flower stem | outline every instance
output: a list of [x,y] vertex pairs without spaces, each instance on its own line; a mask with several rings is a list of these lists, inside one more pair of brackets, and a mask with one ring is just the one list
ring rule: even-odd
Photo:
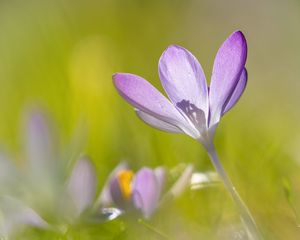
[[250,212],[246,205],[241,198],[238,193],[227,174],[220,161],[218,157],[217,153],[213,144],[209,144],[211,145],[205,146],[205,147],[212,162],[216,170],[223,182],[225,186],[231,195],[237,207],[240,214],[241,219],[245,227],[249,240],[259,240],[263,239]]

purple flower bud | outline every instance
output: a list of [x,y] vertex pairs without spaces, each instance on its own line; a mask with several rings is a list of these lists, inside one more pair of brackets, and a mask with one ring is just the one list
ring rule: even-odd
[[158,168],[153,171],[152,169],[144,167],[135,174],[131,171],[127,169],[123,169],[116,173],[114,177],[111,180],[109,185],[111,198],[114,204],[118,207],[127,210],[135,209],[141,211],[141,212],[145,218],[149,218],[157,207],[159,202],[160,197],[165,180],[165,173],[164,168]]

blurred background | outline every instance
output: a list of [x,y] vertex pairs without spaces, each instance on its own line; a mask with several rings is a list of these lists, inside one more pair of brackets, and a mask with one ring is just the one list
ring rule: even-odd
[[[119,97],[112,84],[111,75],[115,72],[130,72],[143,76],[161,90],[157,70],[158,58],[169,44],[179,44],[190,50],[200,62],[209,80],[214,58],[221,43],[235,30],[241,29],[247,38],[249,50],[247,64],[249,76],[248,86],[239,103],[222,120],[215,139],[220,158],[242,197],[250,209],[265,239],[299,239],[300,231],[297,213],[300,209],[300,110],[299,106],[300,72],[300,0],[255,0],[249,1],[181,0],[42,0],[0,0],[0,150],[15,156],[17,163],[22,165],[22,119],[27,110],[36,107],[44,109],[53,119],[59,130],[61,150],[70,158],[82,151],[90,156],[96,166],[99,179],[99,190],[112,169],[122,160],[127,160],[134,170],[146,165],[152,167],[163,165],[171,169],[181,164],[193,163],[197,171],[209,171],[213,168],[202,146],[188,137],[160,132],[147,126],[136,117],[132,108]],[[239,235],[240,222],[230,197],[221,185],[216,187],[188,192],[157,213],[151,220],[151,225],[163,232],[172,239],[243,239]],[[71,239],[162,239],[153,232],[135,222],[128,223],[113,222],[104,226],[95,226],[75,229]],[[28,239],[52,239],[51,235],[33,231],[28,233]]]

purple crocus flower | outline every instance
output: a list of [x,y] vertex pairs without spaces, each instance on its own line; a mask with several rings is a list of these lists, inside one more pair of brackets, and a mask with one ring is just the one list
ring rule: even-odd
[[217,171],[234,200],[240,212],[241,217],[246,226],[249,237],[249,239],[260,239],[256,225],[249,211],[237,192],[226,173],[217,155],[213,142],[215,131],[222,116],[232,108],[237,102],[241,96],[247,84],[247,72],[245,66],[247,55],[247,43],[242,31],[236,31],[230,35],[222,45],[218,51],[214,61],[210,86],[208,87],[205,75],[200,64],[194,56],[189,51],[182,47],[174,45],[169,46],[162,55],[159,61],[159,74],[162,85],[169,98],[167,98],[148,82],[141,77],[133,74],[125,73],[117,73],[113,75],[113,80],[116,88],[121,96],[128,102],[135,107],[138,115],[145,122],[154,127],[165,131],[177,133],[184,133],[192,137],[203,144]]
[[147,167],[142,167],[135,175],[128,167],[126,163],[121,163],[112,172],[108,178],[107,182],[104,186],[99,198],[98,203],[103,207],[114,205],[124,211],[139,210],[145,218],[150,218],[158,206],[162,205],[169,200],[180,196],[188,187],[190,183],[190,180],[194,171],[194,167],[190,164],[188,164],[174,183],[167,191],[163,191],[167,175],[166,169],[163,167],[158,167],[153,170]]
[[[20,227],[31,226],[48,230],[60,231],[55,224],[51,225],[45,221],[35,207],[38,206],[44,213],[50,209],[49,215],[57,218],[58,223],[71,224],[75,222],[83,220],[84,213],[90,211],[95,203],[95,199],[97,183],[97,177],[94,165],[87,156],[83,156],[77,159],[71,172],[69,178],[65,178],[67,171],[66,167],[67,163],[59,160],[63,160],[57,146],[58,139],[54,137],[54,132],[49,120],[44,113],[38,110],[34,110],[25,115],[23,128],[24,138],[23,142],[26,168],[21,169],[14,165],[12,161],[5,155],[0,153],[0,234],[10,235]],[[4,218],[3,223],[1,223],[1,212],[3,212]]]
[[174,45],[169,46],[162,55],[159,61],[159,74],[163,88],[165,89],[170,101],[148,82],[140,76],[127,73],[118,73],[113,76],[114,83],[118,91],[122,97],[136,108],[138,116],[147,123],[152,126],[166,131],[178,133],[185,133],[207,145],[211,142],[216,128],[222,116],[234,106],[242,94],[246,86],[247,80],[247,73],[245,67],[247,52],[247,45],[246,40],[242,32],[238,31],[232,34],[221,46],[215,58],[210,86],[208,87],[204,73],[200,64],[194,56],[189,51],[182,47]]
[[117,206],[122,209],[135,209],[140,210],[145,218],[149,218],[157,207],[158,205],[164,183],[165,179],[165,172],[164,168],[159,167],[154,170],[144,167],[135,174],[129,169],[123,169],[117,172],[114,177],[110,180],[109,187],[110,195],[113,202]]

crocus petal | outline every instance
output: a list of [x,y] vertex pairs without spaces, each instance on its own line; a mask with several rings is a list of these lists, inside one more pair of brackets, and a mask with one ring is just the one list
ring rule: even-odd
[[120,95],[127,101],[131,104],[138,109],[151,115],[161,120],[171,124],[179,127],[189,135],[195,137],[197,134],[189,125],[185,119],[167,98],[160,93],[159,91],[143,78],[136,75],[131,74],[127,73],[118,73],[113,75],[114,84]]
[[31,173],[38,177],[42,176],[43,178],[48,175],[53,173],[54,169],[53,168],[55,164],[55,159],[58,159],[55,155],[55,143],[53,137],[53,132],[50,128],[49,124],[45,116],[42,112],[38,111],[32,111],[29,115],[25,121],[24,132],[24,140],[25,150],[30,167]]
[[142,212],[145,218],[149,218],[157,206],[159,198],[158,185],[158,183],[156,177],[154,173],[151,169],[147,168],[142,168],[136,175],[133,181],[133,202],[136,208],[140,209]]
[[159,61],[159,75],[163,86],[169,97],[174,105],[178,106],[182,101],[188,101],[190,105],[193,105],[197,108],[203,111],[207,119],[208,113],[208,93],[206,80],[205,75],[200,64],[196,58],[189,51],[182,47],[174,45],[172,45],[166,49],[162,55]]
[[113,203],[119,207],[125,209],[128,204],[123,195],[122,191],[120,187],[119,181],[117,177],[116,177],[112,179],[109,186],[110,194],[111,198]]
[[161,120],[155,117],[151,116],[151,115],[139,110],[136,110],[136,112],[139,118],[145,122],[147,124],[151,126],[160,130],[169,132],[174,133],[183,133],[179,128],[175,126]]
[[247,45],[246,40],[242,32],[238,31],[232,34],[222,45],[218,51],[214,63],[210,88],[209,94],[210,108],[210,127],[214,126],[218,123],[221,116],[224,105],[228,100],[231,96],[237,84],[245,64],[247,55]]
[[96,174],[94,167],[90,160],[86,157],[82,157],[82,158],[78,160],[74,167],[69,180],[68,188],[68,192],[71,199],[75,206],[76,210],[76,215],[79,215],[85,210],[92,205],[95,195],[97,181]]
[[31,226],[37,228],[46,229],[50,228],[49,224],[39,216],[39,214],[25,204],[18,200],[9,196],[2,196],[0,200],[1,204],[1,209],[4,215],[3,231],[5,235],[9,235],[23,227],[27,226]]
[[234,91],[228,102],[225,106],[224,110],[222,111],[222,115],[223,115],[227,112],[237,103],[244,91],[246,87],[247,83],[248,73],[247,75],[247,70],[244,68]]
[[[98,206],[105,207],[109,206],[114,202],[111,195],[111,191],[115,191],[111,189],[112,187],[114,188],[112,185],[112,181],[117,181],[117,180],[116,177],[118,172],[128,169],[128,164],[125,162],[121,162],[121,163],[116,166],[118,167],[115,167],[108,177],[104,185],[97,201],[96,200],[96,205]],[[118,188],[120,187],[118,186],[117,186]],[[120,193],[121,195],[121,192],[119,192]],[[117,183],[119,182],[115,182]],[[120,189],[118,190],[120,191]]]

